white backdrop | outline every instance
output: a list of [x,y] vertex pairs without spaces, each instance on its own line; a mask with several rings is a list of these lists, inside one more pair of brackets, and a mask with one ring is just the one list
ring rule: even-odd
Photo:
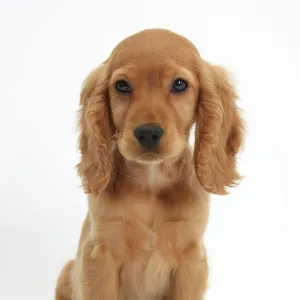
[[74,168],[78,160],[76,145],[76,111],[78,107],[80,86],[84,78],[91,69],[107,58],[111,50],[121,39],[144,28],[164,27],[184,35],[194,42],[203,57],[211,62],[222,64],[234,73],[241,98],[240,105],[245,111],[245,117],[248,123],[248,134],[240,168],[247,179],[227,197],[213,197],[210,222],[206,236],[211,274],[207,300],[232,300],[299,299],[300,257],[299,228],[300,199],[299,192],[300,148],[299,143],[300,27],[298,1],[255,0],[165,1],[136,1],[14,0],[1,0],[0,13],[0,144],[0,300],[51,300],[57,276],[63,263],[74,256],[83,218],[86,211],[86,201]]

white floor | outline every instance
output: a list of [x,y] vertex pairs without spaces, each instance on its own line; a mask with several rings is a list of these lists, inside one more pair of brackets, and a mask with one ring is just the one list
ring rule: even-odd
[[56,277],[63,263],[74,255],[86,206],[85,197],[80,189],[74,166],[77,162],[75,120],[81,82],[89,71],[108,56],[115,44],[128,35],[146,27],[165,27],[185,35],[196,44],[204,58],[212,62],[222,64],[234,72],[248,126],[248,134],[245,151],[241,157],[241,171],[247,178],[230,196],[213,198],[210,222],[206,237],[211,273],[207,300],[267,300],[299,300],[300,256],[300,217],[299,173],[300,167],[299,120],[300,36],[297,0],[273,1],[269,0],[245,1],[232,0],[222,1],[108,1],[26,0],[2,0],[0,6],[0,102],[0,185],[0,300],[52,300]]

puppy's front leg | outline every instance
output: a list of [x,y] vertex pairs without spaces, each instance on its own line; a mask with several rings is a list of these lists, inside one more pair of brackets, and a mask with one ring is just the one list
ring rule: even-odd
[[79,280],[80,284],[79,293],[79,300],[117,300],[118,296],[119,284],[118,279],[119,266],[115,256],[111,249],[102,243],[98,243],[94,244],[90,242],[83,244],[83,247],[80,262],[80,276]]
[[208,270],[207,261],[204,247],[197,245],[190,245],[182,254],[178,266],[174,274],[171,286],[170,296],[169,294],[168,300],[203,300],[206,289],[207,284]]

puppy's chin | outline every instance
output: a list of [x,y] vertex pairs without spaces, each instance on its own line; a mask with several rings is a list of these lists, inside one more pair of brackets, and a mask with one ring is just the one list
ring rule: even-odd
[[131,151],[124,151],[124,149],[120,148],[119,150],[121,154],[127,161],[136,163],[142,165],[157,165],[162,163],[168,158],[164,156],[156,153],[147,152],[136,155],[135,154],[130,152]]
[[164,159],[160,155],[152,153],[144,153],[137,157],[133,160],[137,163],[147,165],[155,165],[163,163]]
[[179,159],[180,155],[183,151],[178,152],[170,154],[161,154],[150,152],[145,152],[138,155],[134,155],[134,153],[131,153],[126,151],[122,151],[120,150],[121,155],[129,162],[132,162],[141,165],[148,166],[153,165],[157,165],[167,162],[165,163],[170,163],[175,162]]

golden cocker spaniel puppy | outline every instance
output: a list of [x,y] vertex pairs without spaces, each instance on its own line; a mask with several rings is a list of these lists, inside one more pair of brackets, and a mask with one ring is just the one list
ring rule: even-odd
[[[193,44],[185,38],[166,30],[153,29],[140,32],[122,41],[113,51],[108,59],[88,76],[82,88],[80,106],[80,142],[81,160],[77,167],[88,197],[88,212],[83,227],[76,258],[67,263],[58,279],[56,291],[56,300],[202,300],[206,289],[208,272],[203,236],[206,228],[209,206],[209,193],[226,194],[226,187],[232,187],[241,179],[236,169],[236,156],[243,141],[243,124],[235,102],[236,94],[224,70],[203,60]],[[196,125],[194,150],[189,149],[188,140],[192,124]]]

